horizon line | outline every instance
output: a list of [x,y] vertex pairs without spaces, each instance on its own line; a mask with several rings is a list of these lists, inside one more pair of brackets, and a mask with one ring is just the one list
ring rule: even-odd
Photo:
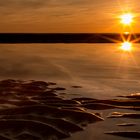
[[120,43],[125,41],[132,41],[136,40],[135,43],[140,43],[140,33],[135,34],[131,34],[121,33],[123,34],[117,33],[0,33],[0,43],[115,43],[120,42]]

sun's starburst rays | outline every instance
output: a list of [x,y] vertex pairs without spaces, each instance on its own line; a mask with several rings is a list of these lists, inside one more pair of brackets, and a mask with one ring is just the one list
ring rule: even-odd
[[122,42],[118,40],[110,37],[104,36],[102,36],[102,38],[107,39],[107,40],[115,43],[119,43]]
[[140,37],[136,37],[136,39],[132,40],[132,43],[135,43],[140,42]]
[[130,63],[136,67],[138,67],[137,60],[136,62],[135,55],[134,56],[136,49],[133,43],[140,42],[140,37],[137,36],[134,31],[134,26],[137,21],[136,22],[137,17],[136,13],[133,13],[132,8],[128,6],[122,7],[121,0],[117,0],[118,5],[120,8],[120,13],[122,13],[118,16],[114,16],[114,18],[118,20],[118,23],[117,21],[113,27],[113,24],[106,29],[109,29],[114,27],[118,28],[118,31],[120,31],[120,36],[118,36],[115,40],[115,37],[110,38],[108,37],[104,37],[110,41],[118,44],[118,46],[117,48],[120,55],[120,62],[118,66],[118,70],[124,68],[127,72],[127,68]]

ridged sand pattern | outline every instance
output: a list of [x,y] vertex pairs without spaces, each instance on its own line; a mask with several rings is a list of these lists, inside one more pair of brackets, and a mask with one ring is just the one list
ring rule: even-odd
[[[96,115],[85,110],[81,102],[74,100],[65,100],[59,97],[55,92],[58,90],[65,90],[64,88],[58,87],[53,83],[46,82],[40,81],[21,81],[8,79],[10,80],[6,80],[0,81],[0,120],[0,140],[44,140],[63,139],[69,137],[72,133],[83,130],[83,129],[87,124],[92,123],[104,120],[100,116]],[[55,87],[50,87],[51,85],[55,85]]]

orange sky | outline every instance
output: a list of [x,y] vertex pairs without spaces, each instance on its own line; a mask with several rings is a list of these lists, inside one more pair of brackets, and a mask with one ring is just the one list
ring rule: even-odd
[[140,0],[0,0],[0,32],[34,32],[38,33],[42,32],[49,33],[63,33],[70,32],[75,33],[75,32],[79,33],[81,32],[85,33],[108,32],[122,32],[123,27],[120,22],[119,16],[124,12],[131,12],[136,15],[135,20],[133,24],[131,30],[129,27],[123,30],[126,30],[124,31],[140,32],[139,18],[140,18]]

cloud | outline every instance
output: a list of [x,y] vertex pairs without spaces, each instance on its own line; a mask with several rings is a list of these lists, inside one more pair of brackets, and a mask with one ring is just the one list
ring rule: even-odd
[[70,7],[72,9],[77,9],[81,10],[88,9],[86,10],[90,9],[97,10],[97,9],[101,11],[105,9],[111,9],[111,11],[113,7],[118,7],[122,5],[123,6],[127,6],[124,8],[127,8],[128,4],[129,6],[133,5],[132,6],[135,4],[136,6],[138,2],[135,0],[134,1],[134,2],[128,0],[128,1],[123,0],[119,2],[119,1],[117,2],[116,0],[109,2],[111,1],[105,0],[86,0],[0,0],[0,11],[5,11],[9,9],[9,10],[13,11],[18,10],[16,11],[27,10],[36,10],[40,9],[41,10],[43,8],[47,9],[52,10],[56,8],[60,9],[64,9],[68,8],[69,11]]
[[22,8],[20,7],[25,8],[31,7],[29,8],[35,7],[33,8],[38,7],[44,5],[45,2],[46,4],[49,0],[46,1],[42,0],[8,0],[4,1],[6,0],[1,0],[0,3],[0,7],[6,8],[10,7],[17,8]]
[[58,7],[58,6],[62,8],[65,6],[66,7],[72,7],[70,6],[75,7],[88,5],[89,7],[90,5],[91,4],[96,2],[93,0],[91,3],[91,0],[69,0],[71,1],[67,0],[1,0],[0,3],[0,7],[4,9],[5,7],[5,9],[8,8],[14,8],[12,9],[17,8],[17,9],[21,8],[24,9],[33,8],[48,7],[48,8],[51,7],[53,8],[54,7]]

